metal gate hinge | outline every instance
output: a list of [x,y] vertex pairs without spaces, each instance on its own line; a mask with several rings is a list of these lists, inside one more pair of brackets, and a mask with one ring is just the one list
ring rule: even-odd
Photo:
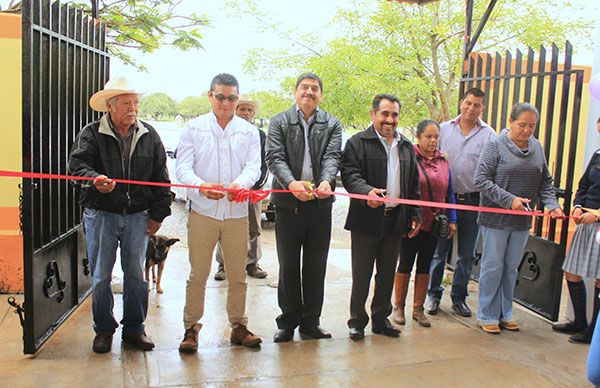
[[25,320],[24,313],[25,311],[23,307],[23,303],[20,304],[16,302],[14,297],[9,297],[7,301],[10,306],[11,306],[15,309],[14,313],[19,315],[20,323],[23,328],[24,326]]

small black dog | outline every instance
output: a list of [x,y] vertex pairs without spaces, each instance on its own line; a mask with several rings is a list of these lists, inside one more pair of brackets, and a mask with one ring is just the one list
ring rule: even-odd
[[[171,246],[180,240],[176,238],[171,238],[159,235],[155,235],[149,237],[147,248],[145,270],[146,268],[146,280],[149,285],[149,292],[151,289],[152,283],[156,283],[156,289],[157,293],[163,293],[163,290],[161,286],[161,279],[167,255]],[[150,269],[152,269],[152,282],[150,282]],[[158,266],[158,277],[155,271],[156,265]]]

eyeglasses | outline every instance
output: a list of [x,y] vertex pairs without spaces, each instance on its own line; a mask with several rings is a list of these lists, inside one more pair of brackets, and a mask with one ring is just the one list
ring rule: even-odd
[[215,94],[211,92],[211,93],[219,102],[223,102],[226,100],[228,100],[230,102],[234,102],[238,100],[239,98],[239,96],[237,95],[233,95],[225,96],[221,94]]

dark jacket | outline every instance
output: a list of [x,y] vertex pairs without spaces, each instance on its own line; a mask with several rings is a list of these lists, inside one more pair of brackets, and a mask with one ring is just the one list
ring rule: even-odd
[[[366,130],[356,134],[347,141],[343,154],[342,165],[342,182],[348,193],[353,193],[366,195],[374,188],[387,188],[387,153],[372,125]],[[382,236],[384,223],[384,206],[373,208],[369,207],[365,200],[351,199],[345,229],[376,237]],[[419,174],[413,145],[408,139],[401,135],[397,148],[399,154],[400,198],[419,200],[420,196]],[[398,205],[393,233],[399,237],[409,231],[411,220],[421,222],[421,207]]]
[[575,196],[574,205],[594,209],[600,209],[600,150],[597,150],[593,155],[587,166],[587,167],[579,182],[578,189]]
[[255,185],[250,189],[254,190],[258,190],[262,188],[265,184],[268,178],[268,170],[265,158],[265,151],[266,135],[264,131],[260,128],[256,127],[259,132],[261,148],[261,174]]
[[[158,133],[149,124],[138,121],[138,130],[132,141],[129,176],[124,176],[124,169],[122,163],[120,146],[116,137],[108,123],[110,115],[106,114],[98,121],[92,123],[83,128],[78,135],[72,147],[69,163],[69,175],[92,177],[104,175],[110,178],[132,180],[160,182],[170,183],[166,164],[166,156],[164,148]],[[131,214],[148,210],[150,218],[158,222],[162,222],[164,218],[171,214],[171,195],[168,187],[163,187],[123,184],[117,183],[113,191],[103,195],[92,185],[92,181],[82,181],[81,199],[79,203],[83,206],[113,213],[124,213]]]
[[[304,131],[295,105],[288,110],[278,114],[271,119],[267,138],[266,153],[266,158],[269,170],[274,175],[272,189],[287,189],[290,183],[295,180],[300,180],[305,150]],[[323,181],[328,181],[333,191],[335,187],[335,178],[340,168],[342,133],[342,126],[338,119],[321,109],[316,112],[315,120],[309,126],[308,140],[310,145],[310,154],[314,179],[317,186]],[[288,209],[294,209],[298,207],[300,201],[291,194],[287,193],[272,193],[271,200],[275,206]],[[320,206],[329,206],[334,200],[334,196],[324,199],[316,200]]]

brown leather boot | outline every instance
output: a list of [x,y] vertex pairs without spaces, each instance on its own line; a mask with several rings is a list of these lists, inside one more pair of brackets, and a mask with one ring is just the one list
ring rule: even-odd
[[393,322],[399,325],[405,325],[405,316],[404,311],[406,298],[408,290],[410,279],[410,273],[395,273],[394,288],[394,307],[392,317]]
[[241,345],[252,348],[259,347],[262,342],[261,338],[255,335],[247,329],[245,325],[239,324],[232,330],[230,338],[230,342],[236,345]]
[[179,351],[185,353],[193,353],[197,352],[198,346],[198,333],[200,328],[195,325],[190,328],[186,329],[184,336],[184,338],[180,344]]
[[413,313],[413,318],[420,326],[425,327],[430,327],[431,323],[430,322],[424,313],[424,309],[423,306],[425,301],[428,288],[429,284],[429,274],[418,274],[418,272],[415,276],[414,294]]

